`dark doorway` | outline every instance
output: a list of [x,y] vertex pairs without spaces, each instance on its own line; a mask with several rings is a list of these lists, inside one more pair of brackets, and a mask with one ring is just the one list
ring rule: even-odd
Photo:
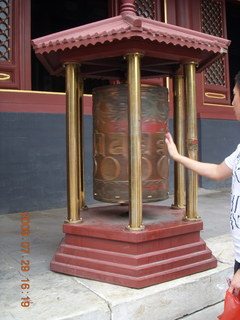
[[[32,26],[31,35],[32,39],[82,25],[107,18],[108,16],[108,1],[106,0],[59,0],[32,0],[31,5],[32,10],[31,15],[32,20],[31,25]],[[32,89],[42,91],[65,92],[65,79],[62,77],[51,76],[45,69],[36,57],[34,52],[32,52]],[[102,84],[99,80],[89,79],[84,82],[84,89],[85,93],[91,93],[92,88]]]
[[226,3],[227,37],[232,41],[229,49],[229,66],[230,78],[231,92],[232,92],[234,85],[234,78],[236,74],[240,69],[240,43],[239,30],[240,8],[240,2],[236,1],[227,1]]

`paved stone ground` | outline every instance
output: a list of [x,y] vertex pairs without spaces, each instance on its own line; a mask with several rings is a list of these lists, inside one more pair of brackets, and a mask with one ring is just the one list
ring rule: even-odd
[[[61,230],[63,222],[66,216],[66,208],[59,209],[31,212],[30,236],[24,238],[29,240],[31,252],[22,258],[21,245],[23,241],[20,232],[21,213],[1,215],[0,220],[1,235],[0,250],[1,257],[0,274],[1,295],[0,304],[0,320],[55,320],[59,319],[80,320],[174,320],[178,319],[191,320],[214,320],[223,310],[223,300],[227,286],[225,279],[232,276],[233,253],[228,221],[230,202],[230,196],[228,191],[213,191],[200,189],[199,194],[199,215],[203,218],[204,227],[202,237],[218,260],[218,267],[214,269],[165,283],[138,290],[51,272],[49,268],[49,264],[60,242],[64,235]],[[20,269],[22,259],[29,260],[30,270],[26,267],[24,272]],[[172,203],[172,197],[160,204],[167,205]],[[21,302],[30,301],[30,306],[26,303],[21,306]],[[30,284],[23,289],[22,284]]]

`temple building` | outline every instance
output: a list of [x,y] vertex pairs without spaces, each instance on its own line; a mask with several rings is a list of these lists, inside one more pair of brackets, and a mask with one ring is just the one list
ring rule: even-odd
[[[48,69],[35,53],[32,40],[120,15],[120,0],[54,0],[50,1],[22,0],[0,0],[0,158],[0,214],[65,207],[67,206],[66,184],[66,129],[65,118],[66,110],[65,77],[58,69]],[[240,39],[237,33],[240,13],[240,0],[135,0],[134,5],[137,16],[175,26],[213,36],[231,40],[231,44],[222,56],[217,55],[203,70],[196,73],[197,130],[199,143],[198,158],[206,162],[220,162],[234,150],[239,141],[239,125],[235,119],[231,101],[235,75],[240,69]],[[84,82],[83,110],[84,114],[84,134],[86,203],[91,204],[96,202],[93,196],[93,174],[92,143],[93,137],[92,110],[92,94],[95,88],[116,83],[114,76],[105,77],[99,68],[99,76],[89,76],[91,72],[90,67],[86,71],[87,76]],[[145,67],[142,83],[152,85],[160,85],[166,87],[168,91],[169,114],[168,123],[169,129],[173,132],[174,102],[174,88],[172,75],[168,68],[165,75],[161,68],[161,76],[153,76],[154,70],[149,71],[149,78]],[[199,177],[199,187],[213,189],[229,187],[230,181],[215,182]],[[171,194],[174,190],[172,162],[170,167],[169,188]],[[110,34],[120,32],[114,29]],[[203,43],[198,42],[200,50]],[[181,31],[178,27],[176,34]]]

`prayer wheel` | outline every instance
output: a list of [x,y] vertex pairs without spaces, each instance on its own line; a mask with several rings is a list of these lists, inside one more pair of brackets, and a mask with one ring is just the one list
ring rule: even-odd
[[[98,87],[93,90],[93,145],[94,167],[93,182],[94,198],[99,201],[114,203],[128,203],[128,100],[128,86],[123,84]],[[168,198],[168,176],[169,166],[166,146],[165,143],[165,134],[168,129],[168,113],[169,109],[167,88],[160,86],[141,85],[142,125],[142,192],[143,202],[150,202],[163,200]]]

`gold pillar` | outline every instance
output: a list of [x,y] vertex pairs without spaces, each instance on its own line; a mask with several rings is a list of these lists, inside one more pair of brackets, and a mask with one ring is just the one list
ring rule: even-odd
[[[198,160],[198,148],[197,125],[197,121],[196,98],[196,62],[191,62],[184,65],[185,81],[185,88],[186,110],[186,134],[187,156],[192,159]],[[198,175],[191,170],[187,170],[188,174],[187,175],[186,200],[186,219],[194,221],[200,219],[197,212],[198,192]]]
[[80,148],[80,144],[79,129],[80,131],[79,116],[80,93],[79,86],[79,63],[64,63],[66,72],[66,142],[67,164],[67,190],[68,212],[68,216],[66,222],[72,223],[76,223],[81,221],[80,215],[79,196],[79,173]]
[[[173,80],[174,90],[174,140],[180,154],[184,155],[185,151],[184,150],[184,117],[183,94],[183,75],[175,75]],[[184,166],[174,161],[174,203],[171,208],[185,208],[185,171]]]
[[79,144],[78,142],[79,150],[79,158],[78,162],[79,166],[79,208],[84,210],[88,208],[87,207],[85,203],[85,188],[84,179],[85,175],[84,166],[84,123],[83,102],[83,92],[84,94],[83,80],[81,77],[78,82],[79,84],[79,100],[78,117],[77,115],[78,123],[78,128]]
[[129,132],[128,135],[129,171],[129,224],[128,229],[134,231],[139,231],[144,229],[144,226],[142,224],[142,181],[141,158],[141,97],[140,93],[141,88],[140,73],[140,65],[141,53],[127,53],[128,65],[128,128]]

